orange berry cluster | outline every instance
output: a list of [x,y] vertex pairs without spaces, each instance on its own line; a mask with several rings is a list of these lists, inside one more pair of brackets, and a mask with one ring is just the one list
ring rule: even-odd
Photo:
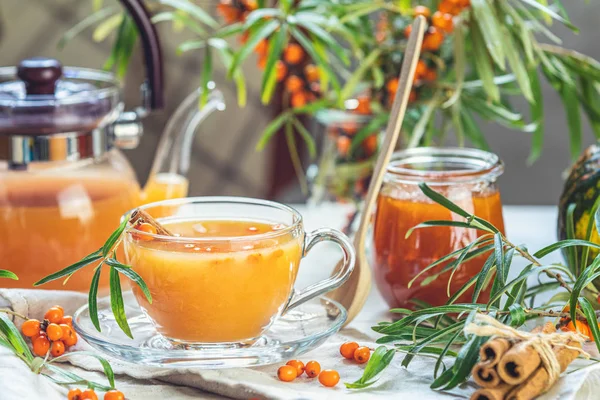
[[363,346],[359,346],[358,342],[344,342],[340,347],[340,354],[345,358],[349,360],[353,360],[359,364],[363,364],[367,362],[370,358],[371,351],[369,347]]
[[58,357],[65,353],[67,348],[76,344],[78,340],[78,338],[72,326],[72,316],[65,316],[63,308],[59,306],[52,306],[46,313],[42,322],[36,319],[30,319],[24,322],[21,328],[23,335],[30,338],[32,345],[34,354],[40,357],[45,357],[49,350],[52,357]]
[[305,365],[302,361],[296,360],[290,360],[283,366],[278,369],[277,374],[279,380],[286,382],[290,382],[305,373],[309,379],[317,377],[319,381],[323,386],[330,387],[336,386],[340,379],[340,375],[337,371],[330,369],[321,371],[321,365],[316,361],[310,361]]
[[[83,391],[79,389],[72,389],[68,392],[67,399],[70,400],[98,400],[98,396],[93,389],[87,389]],[[103,398],[105,400],[125,400],[125,397],[123,393],[117,390],[111,390],[106,392]]]
[[258,8],[257,0],[221,0],[217,7],[217,11],[223,18],[227,24],[232,24],[238,22],[243,22],[248,14]]
[[[135,226],[136,231],[145,232],[143,233],[132,233],[132,237],[136,240],[141,241],[150,241],[154,238],[150,235],[154,235],[157,234],[157,229],[152,225],[148,223],[140,223]],[[144,234],[144,233],[148,233],[149,235]]]

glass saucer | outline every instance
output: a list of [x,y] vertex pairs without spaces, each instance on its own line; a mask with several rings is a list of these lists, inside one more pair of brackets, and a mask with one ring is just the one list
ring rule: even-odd
[[238,347],[193,348],[183,345],[177,345],[158,334],[153,325],[140,309],[132,294],[124,295],[125,310],[134,339],[128,338],[118,326],[113,316],[108,297],[98,300],[98,310],[101,332],[97,331],[89,316],[89,310],[87,305],[77,310],[73,316],[73,324],[77,333],[94,348],[115,358],[132,363],[174,368],[194,367],[208,369],[243,367],[265,365],[291,359],[317,347],[341,328],[347,317],[346,309],[338,303],[324,297],[315,298],[291,310],[285,315],[279,318],[261,338],[251,346]]

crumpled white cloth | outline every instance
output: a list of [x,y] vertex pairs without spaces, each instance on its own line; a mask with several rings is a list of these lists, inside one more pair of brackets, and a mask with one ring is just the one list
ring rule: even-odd
[[[303,377],[290,383],[280,382],[276,377],[277,365],[239,369],[212,370],[159,368],[125,363],[106,356],[115,371],[117,387],[125,393],[128,399],[210,399],[226,397],[246,400],[254,397],[262,399],[337,399],[343,397],[362,399],[415,399],[422,400],[446,398],[469,398],[475,386],[467,384],[450,392],[437,392],[430,389],[434,360],[424,357],[416,357],[407,370],[400,365],[402,357],[398,355],[376,384],[367,390],[352,391],[345,388],[342,382],[353,382],[361,376],[364,367],[343,359],[339,354],[339,344],[350,339],[374,348],[377,334],[370,330],[371,321],[359,320],[340,332],[319,348],[299,357],[305,362],[313,359],[319,361],[323,369],[333,368],[340,372],[341,382],[334,388],[326,388],[320,385],[317,380]],[[30,371],[25,364],[8,350],[0,347],[0,400],[66,399],[67,390]],[[45,311],[53,305],[60,304],[69,315],[87,301],[87,296],[81,293],[37,290],[0,289],[0,307],[10,307],[15,311],[33,318],[42,319]],[[600,383],[600,363],[563,376],[551,391],[541,398],[545,400],[571,400],[597,399],[597,388]],[[72,357],[69,362],[60,365],[84,377],[99,382],[106,382],[99,364],[94,358],[83,355],[79,357]],[[72,351],[92,350],[90,346],[80,340]]]

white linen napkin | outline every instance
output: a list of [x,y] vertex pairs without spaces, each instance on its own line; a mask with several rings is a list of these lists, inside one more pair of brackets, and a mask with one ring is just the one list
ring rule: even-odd
[[[450,392],[437,392],[430,389],[434,360],[424,357],[416,357],[407,370],[400,366],[402,357],[397,356],[390,367],[383,373],[378,382],[369,389],[358,391],[347,390],[342,383],[355,381],[361,376],[364,366],[343,359],[338,352],[340,344],[348,340],[354,340],[363,345],[374,347],[377,334],[370,330],[371,322],[359,320],[340,332],[319,348],[300,357],[301,361],[317,360],[324,369],[334,368],[341,374],[341,382],[334,388],[323,387],[316,379],[301,377],[290,383],[280,382],[275,375],[279,365],[248,368],[213,370],[160,368],[126,363],[105,356],[110,362],[116,374],[117,388],[125,393],[128,399],[211,399],[223,396],[238,399],[258,398],[263,399],[338,399],[344,394],[350,398],[379,400],[393,398],[403,399],[414,398],[421,400],[445,398],[468,398],[475,388],[471,383]],[[27,399],[65,399],[67,390],[30,371],[23,362],[7,350],[0,347],[0,400]],[[0,289],[0,308],[8,307],[31,318],[41,319],[48,308],[56,304],[63,306],[68,315],[87,302],[87,296],[81,293],[38,290]],[[563,376],[554,388],[541,399],[580,400],[596,398],[594,390],[600,382],[600,365],[596,365]],[[106,383],[99,364],[93,357],[83,356],[70,358],[69,363],[62,366],[88,379]],[[91,346],[81,340],[71,351],[92,350]]]

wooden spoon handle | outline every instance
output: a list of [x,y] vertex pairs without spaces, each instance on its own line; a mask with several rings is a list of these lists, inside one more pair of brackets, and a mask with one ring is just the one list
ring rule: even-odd
[[346,324],[353,320],[365,303],[371,288],[371,273],[365,252],[366,235],[378,194],[382,184],[386,169],[389,163],[399,137],[412,86],[416,68],[419,58],[426,25],[426,18],[419,16],[414,19],[411,33],[408,39],[399,78],[399,86],[395,96],[383,143],[378,156],[365,200],[358,229],[356,233],[354,242],[357,254],[357,262],[354,271],[346,283],[335,291],[329,294],[331,298],[340,302],[348,310],[348,317]]

